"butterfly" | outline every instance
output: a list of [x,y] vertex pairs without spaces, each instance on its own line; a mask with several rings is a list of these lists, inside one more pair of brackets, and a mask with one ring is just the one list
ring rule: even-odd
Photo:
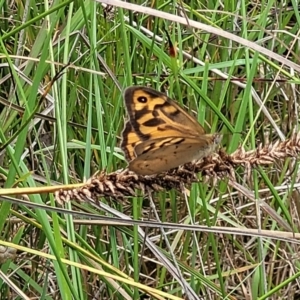
[[125,105],[128,115],[128,119],[123,129],[121,147],[129,164],[128,168],[137,174],[142,175],[148,175],[157,174],[179,166],[188,162],[208,156],[215,150],[220,143],[222,138],[222,134],[206,134],[204,128],[199,124],[195,118],[190,115],[170,98],[166,95],[151,88],[140,86],[132,86],[125,89],[123,97]]

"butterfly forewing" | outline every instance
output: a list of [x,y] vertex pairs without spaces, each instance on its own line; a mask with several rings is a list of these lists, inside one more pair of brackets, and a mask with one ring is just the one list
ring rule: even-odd
[[122,134],[122,137],[121,148],[123,151],[125,155],[126,160],[128,161],[133,160],[136,156],[134,148],[141,141],[139,137],[135,132],[132,127],[130,121],[127,121],[125,124]]
[[[204,135],[201,137],[196,138],[190,137],[176,137],[172,136],[165,138],[161,138],[150,140],[144,141],[137,144],[134,149],[136,156],[140,157],[145,154],[152,155],[160,151],[165,151],[172,146],[174,150],[172,154],[177,155],[176,150],[188,149],[193,146],[197,147],[200,152],[205,152],[217,146],[220,142],[219,135]],[[196,158],[191,158],[190,161],[194,159]]]
[[124,96],[125,103],[127,108],[132,126],[138,135],[145,140],[155,133],[155,136],[161,137],[179,134],[187,134],[196,136],[205,134],[204,130],[200,124],[192,117],[183,110],[183,109],[167,96],[159,92],[149,88],[131,87],[126,89]]

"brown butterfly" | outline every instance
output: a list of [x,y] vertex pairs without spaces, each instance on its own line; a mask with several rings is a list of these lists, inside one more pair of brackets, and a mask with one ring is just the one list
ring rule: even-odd
[[125,158],[129,163],[129,169],[140,175],[150,175],[169,170],[178,166],[196,159],[200,159],[209,155],[214,151],[221,141],[223,135],[219,134],[206,134],[203,128],[194,117],[191,116],[177,104],[166,95],[151,88],[140,86],[133,86],[127,88],[124,93],[124,100],[129,118],[125,125],[122,135],[122,140],[121,147],[125,154]]

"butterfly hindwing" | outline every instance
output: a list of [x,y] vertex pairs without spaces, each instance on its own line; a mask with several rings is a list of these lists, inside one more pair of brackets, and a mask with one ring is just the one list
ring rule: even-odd
[[203,158],[212,152],[215,148],[217,146],[218,140],[214,141],[214,137],[212,135],[210,142],[206,140],[201,143],[197,139],[189,138],[182,139],[184,138],[171,137],[168,139],[162,139],[140,143],[135,148],[136,158],[129,163],[129,168],[134,171],[142,175],[149,175],[165,171],[194,160]]

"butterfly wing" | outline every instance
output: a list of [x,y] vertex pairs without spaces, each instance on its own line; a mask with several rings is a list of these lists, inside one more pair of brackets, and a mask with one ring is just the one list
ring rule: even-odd
[[122,134],[122,137],[121,148],[125,155],[126,160],[129,161],[133,160],[136,156],[134,148],[140,141],[140,137],[136,134],[131,125],[130,121],[127,121],[125,124]]
[[204,135],[200,138],[193,138],[173,137],[150,140],[137,144],[134,150],[137,157],[133,160],[129,162],[129,169],[141,175],[150,175],[166,171],[196,159],[200,159],[212,153],[220,142],[223,137],[217,133],[212,135]]
[[206,134],[202,126],[191,116],[172,100],[164,94],[150,88],[138,86],[126,88],[124,95],[124,100],[129,117],[122,134],[123,139],[121,145],[121,147],[129,164],[129,169],[141,175],[149,175],[159,173],[170,169],[191,161],[195,159],[199,159],[212,153],[219,143],[220,143],[222,136],[217,134],[212,135]]
[[134,130],[141,139],[142,140],[146,140],[149,138],[156,138],[174,136],[197,136],[205,134],[203,127],[198,122],[171,99],[164,94],[150,88],[138,86],[134,86],[126,89],[124,93],[124,100],[128,113],[130,122]]

